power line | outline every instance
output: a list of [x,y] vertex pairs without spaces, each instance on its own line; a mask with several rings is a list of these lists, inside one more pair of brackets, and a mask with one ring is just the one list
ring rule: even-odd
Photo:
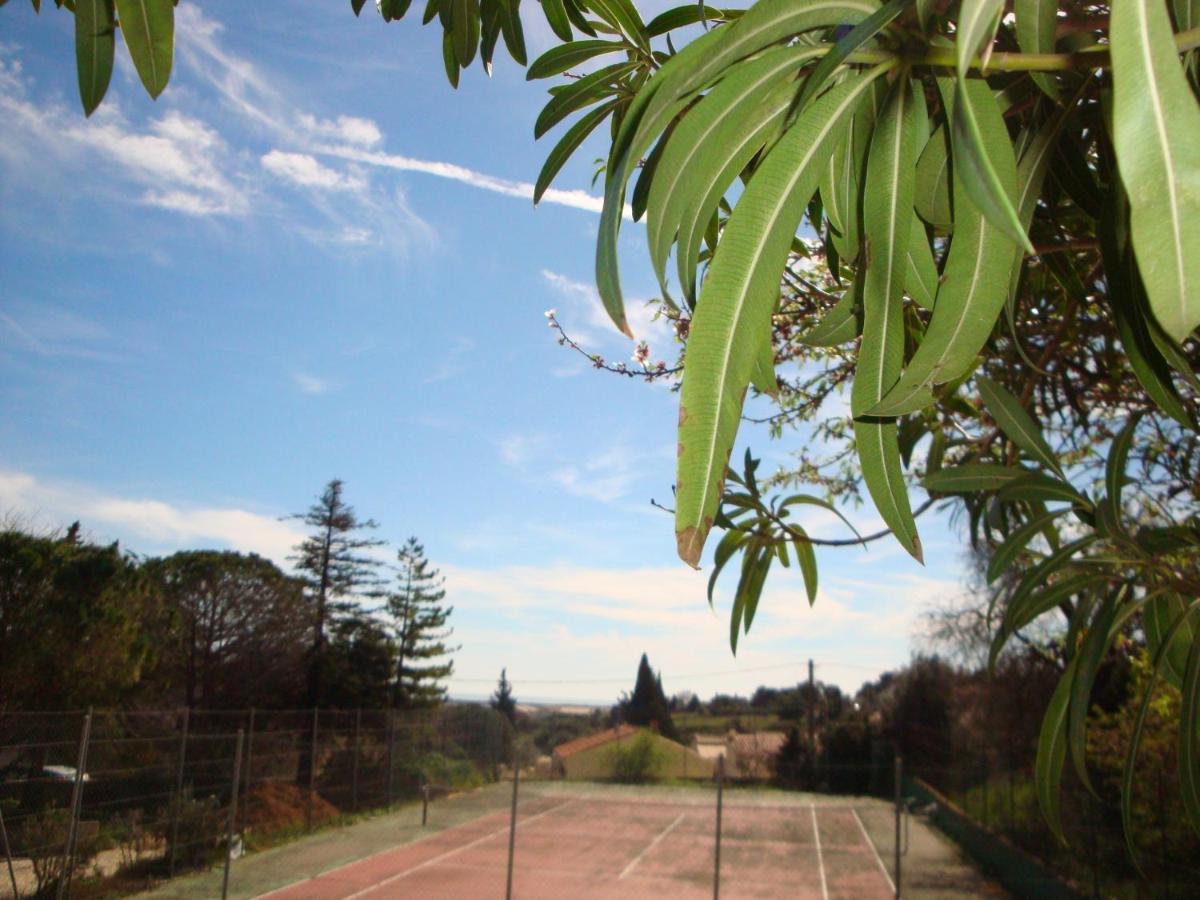
[[[678,674],[661,673],[667,678],[678,680],[688,680],[791,669],[803,671],[808,664],[808,660],[800,660],[794,662],[738,669],[727,669],[696,673]],[[536,679],[516,678],[512,679],[526,685],[585,685],[625,684],[630,681],[629,676],[616,677],[579,679]],[[884,666],[819,660],[814,662],[817,667],[834,668],[850,668],[875,672],[883,671]],[[455,682],[495,684],[496,677],[482,678],[454,677]]]

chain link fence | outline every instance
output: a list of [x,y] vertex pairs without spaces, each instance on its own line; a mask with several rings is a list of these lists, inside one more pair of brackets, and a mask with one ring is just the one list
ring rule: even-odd
[[232,863],[248,849],[270,846],[325,825],[433,794],[476,787],[497,779],[511,743],[509,722],[487,706],[448,703],[436,709],[407,712],[388,710],[172,710],[162,711],[20,712],[0,714],[0,836],[5,859],[0,878],[0,897],[58,897],[89,892],[85,885],[104,880],[112,891],[188,870]]

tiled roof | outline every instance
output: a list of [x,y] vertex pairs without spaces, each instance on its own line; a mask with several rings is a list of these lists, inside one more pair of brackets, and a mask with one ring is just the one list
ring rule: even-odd
[[577,753],[620,739],[637,734],[641,729],[628,724],[621,724],[619,726],[589,735],[561,744],[554,748],[554,755],[560,758],[565,758]]
[[785,732],[762,731],[748,734],[739,734],[732,738],[731,743],[734,753],[740,757],[759,755],[776,755],[786,742],[787,736]]

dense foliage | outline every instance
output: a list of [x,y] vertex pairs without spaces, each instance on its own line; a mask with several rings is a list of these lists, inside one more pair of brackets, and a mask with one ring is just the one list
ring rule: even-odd
[[[1067,755],[1084,784],[1091,692],[1105,652],[1121,637],[1149,648],[1150,670],[1128,738],[1120,788],[1129,825],[1140,737],[1160,678],[1181,691],[1176,760],[1184,809],[1200,831],[1200,521],[1197,507],[1196,326],[1200,319],[1200,114],[1196,99],[1200,26],[1195,0],[962,0],[761,0],[743,11],[683,5],[645,23],[629,0],[542,0],[542,12],[563,43],[529,65],[529,78],[573,76],[555,87],[534,131],[539,136],[582,111],[551,153],[536,186],[539,195],[587,136],[608,122],[610,138],[597,252],[597,286],[614,323],[627,332],[616,254],[629,185],[632,216],[645,219],[650,258],[663,286],[662,309],[686,340],[681,391],[675,517],[680,557],[698,566],[710,530],[723,529],[713,569],[742,559],[731,624],[732,639],[749,628],[770,567],[797,555],[812,600],[816,595],[815,540],[788,520],[794,506],[832,499],[791,493],[796,483],[821,485],[832,497],[865,488],[895,539],[918,561],[923,556],[916,515],[939,497],[957,498],[997,591],[988,613],[995,663],[1012,637],[1044,617],[1057,617],[1063,674],[1045,716],[1038,762],[1037,796],[1059,834],[1058,788]],[[170,64],[172,0],[81,0],[75,4],[81,95],[86,112],[99,103],[111,69],[114,14],[133,62],[152,96],[164,87]],[[500,35],[518,63],[525,57],[516,0],[429,1],[423,21],[440,20],[450,81],[479,54],[488,67]],[[740,477],[726,470],[750,390],[776,397],[775,433],[795,425],[826,441],[821,458],[807,448],[794,469],[760,480],[749,454]],[[388,21],[404,16],[409,0],[381,0],[378,11]],[[928,498],[915,506],[910,496],[917,483]],[[837,408],[848,387],[849,416]],[[666,268],[674,248],[675,285]]]

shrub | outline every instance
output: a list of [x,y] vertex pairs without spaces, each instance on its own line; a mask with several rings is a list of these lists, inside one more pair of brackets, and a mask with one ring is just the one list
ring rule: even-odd
[[608,752],[608,760],[614,780],[624,783],[638,784],[658,780],[666,763],[665,755],[650,732],[643,731],[632,742],[623,745],[619,744]]

